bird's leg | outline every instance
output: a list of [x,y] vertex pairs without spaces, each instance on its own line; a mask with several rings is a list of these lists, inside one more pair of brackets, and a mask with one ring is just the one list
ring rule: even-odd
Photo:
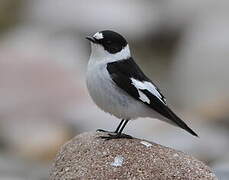
[[[116,132],[116,134],[107,134],[110,136],[101,136],[100,138],[107,140],[116,139],[124,138],[131,139],[132,139],[132,136],[125,134],[122,133],[122,132],[124,128],[128,122],[130,120],[125,120],[125,122],[124,123],[121,128],[121,129]],[[123,122],[120,123],[117,129],[119,129],[121,125],[120,124]],[[123,119],[122,122],[123,121],[124,121]]]
[[125,120],[124,124],[123,125],[119,131],[118,130],[118,134],[121,134],[124,128],[129,121],[130,120]]
[[118,133],[121,126],[125,120],[123,118],[114,132],[117,133]]
[[[122,119],[118,126],[114,132],[114,133],[118,133],[119,130],[121,126],[125,120],[123,119]],[[107,132],[112,133],[112,132],[101,129],[98,129],[95,131],[100,132]]]

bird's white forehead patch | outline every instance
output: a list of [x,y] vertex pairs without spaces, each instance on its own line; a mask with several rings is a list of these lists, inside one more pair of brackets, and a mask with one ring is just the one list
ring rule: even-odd
[[104,38],[102,33],[101,32],[97,32],[96,35],[95,33],[93,37],[98,40],[101,39],[103,39]]

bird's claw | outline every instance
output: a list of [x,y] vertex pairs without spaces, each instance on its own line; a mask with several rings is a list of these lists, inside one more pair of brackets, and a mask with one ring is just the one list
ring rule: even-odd
[[125,138],[128,139],[133,139],[133,137],[129,135],[125,134],[120,134],[118,133],[114,134],[110,134],[109,132],[108,136],[100,136],[99,138],[106,140],[117,139]]

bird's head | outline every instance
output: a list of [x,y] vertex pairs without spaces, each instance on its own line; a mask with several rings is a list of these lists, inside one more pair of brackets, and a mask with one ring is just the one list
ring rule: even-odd
[[130,57],[130,52],[128,44],[124,37],[117,33],[113,31],[109,30],[103,30],[105,31],[100,31],[96,33],[91,37],[92,36],[85,37],[91,42],[91,46],[92,50],[91,55],[93,58],[100,59],[106,59],[109,61],[114,61],[119,60],[126,59]]

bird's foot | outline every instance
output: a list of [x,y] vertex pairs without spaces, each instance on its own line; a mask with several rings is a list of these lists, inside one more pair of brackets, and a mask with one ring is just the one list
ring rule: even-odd
[[107,140],[116,139],[126,138],[127,139],[133,139],[133,137],[129,135],[125,134],[117,133],[115,134],[108,134],[108,136],[100,136],[99,138]]

